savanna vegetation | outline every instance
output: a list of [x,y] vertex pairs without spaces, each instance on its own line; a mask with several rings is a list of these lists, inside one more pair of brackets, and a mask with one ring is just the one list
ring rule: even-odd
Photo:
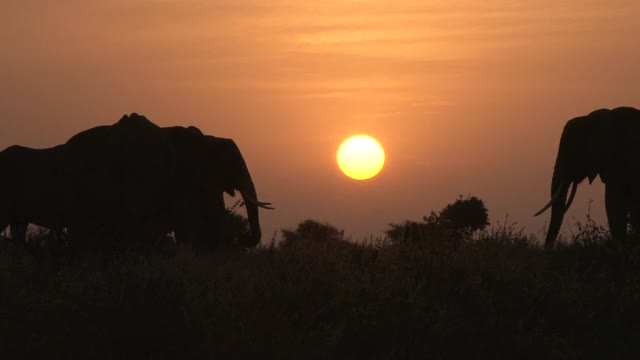
[[590,220],[574,225],[574,234],[551,251],[544,251],[535,238],[505,221],[489,227],[488,212],[481,200],[468,196],[419,220],[389,225],[386,238],[357,242],[345,239],[343,232],[329,224],[306,219],[293,229],[283,230],[280,243],[248,250],[231,247],[198,254],[186,246],[163,247],[152,251],[122,251],[107,258],[100,254],[69,254],[57,235],[41,233],[31,240],[38,250],[28,250],[9,241],[0,241],[0,351],[4,358],[134,358],[157,359],[169,358],[388,359],[431,358],[626,358],[640,353],[640,246],[611,243],[607,231]]

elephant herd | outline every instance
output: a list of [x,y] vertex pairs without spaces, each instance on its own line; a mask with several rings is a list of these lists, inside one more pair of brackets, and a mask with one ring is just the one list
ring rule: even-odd
[[[79,241],[105,238],[157,238],[173,231],[177,241],[189,243],[196,247],[216,247],[225,213],[224,192],[232,195],[238,189],[245,204],[250,231],[239,240],[245,246],[257,246],[261,237],[258,208],[272,209],[268,203],[258,201],[256,189],[242,155],[233,140],[206,135],[194,127],[160,127],[143,116],[135,113],[122,117],[116,124],[92,128],[75,135],[64,144],[46,149],[33,149],[15,145],[0,152],[0,232],[9,226],[12,239],[24,243],[28,223],[56,230],[66,229]],[[573,200],[579,183],[588,178],[590,184],[598,175],[605,185],[605,206],[612,237],[617,240],[626,239],[629,222],[634,230],[640,230],[640,110],[628,106],[612,109],[601,109],[567,122],[562,134],[551,183],[551,200],[535,216],[551,208],[551,218],[545,241],[546,248],[552,247],[558,235],[565,214]],[[79,247],[92,245],[79,243]]]
[[27,225],[32,224],[55,230],[65,229],[70,233],[73,245],[81,248],[94,246],[97,239],[157,239],[172,231],[177,241],[191,244],[195,247],[212,248],[218,245],[220,229],[226,213],[223,192],[234,195],[235,189],[239,191],[245,204],[250,232],[241,237],[240,244],[253,247],[259,243],[261,236],[258,212],[259,207],[271,209],[270,204],[258,201],[256,189],[241,153],[233,140],[206,135],[195,127],[160,127],[143,116],[134,113],[123,117],[116,124],[95,127],[77,134],[61,145],[45,149],[34,149],[13,145],[0,153],[0,232],[9,226],[11,238],[18,243],[25,242]]
[[576,193],[577,185],[587,178],[591,184],[598,175],[605,186],[605,206],[611,235],[614,240],[621,241],[627,237],[627,228],[629,224],[637,232],[640,228],[640,110],[630,107],[620,107],[613,109],[601,109],[592,112],[588,115],[575,118],[567,122],[562,133],[551,183],[551,201],[536,214],[536,217],[551,207],[551,217],[545,241],[545,247],[552,247],[558,235],[565,214],[572,202]]

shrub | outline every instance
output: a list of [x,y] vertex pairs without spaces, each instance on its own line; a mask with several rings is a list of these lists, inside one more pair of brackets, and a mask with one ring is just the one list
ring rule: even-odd
[[343,240],[343,231],[340,231],[335,227],[327,223],[321,223],[315,220],[307,219],[298,224],[297,228],[295,230],[285,229],[282,230],[283,241],[282,245],[287,245],[297,241],[305,240],[310,241],[328,241]]
[[485,229],[489,225],[488,212],[483,201],[474,196],[468,196],[463,199],[461,195],[455,202],[446,206],[438,213],[433,212],[428,216],[424,216],[421,222],[410,221],[408,220],[401,224],[389,224],[390,228],[384,232],[391,241],[396,243],[409,241],[414,242],[447,243],[456,244],[465,239],[470,239],[477,231]]
[[[380,247],[347,242],[335,226],[306,219],[293,230],[282,231],[291,246],[261,247],[249,252],[229,251],[198,252],[187,246],[169,254],[121,253],[104,263],[97,254],[49,263],[40,261],[10,242],[0,240],[0,353],[6,358],[245,358],[364,359],[447,358],[635,358],[640,352],[639,338],[640,247],[618,248],[596,241],[575,241],[547,252],[507,221],[475,236],[473,241],[463,241],[455,251],[441,251],[409,241]],[[439,226],[440,213],[418,224],[426,229]],[[588,223],[580,234],[586,240],[595,223]]]
[[483,201],[474,196],[468,196],[464,200],[461,195],[453,204],[449,204],[441,211],[437,220],[444,225],[468,237],[472,235],[476,231],[485,229],[489,224],[488,211],[485,206]]

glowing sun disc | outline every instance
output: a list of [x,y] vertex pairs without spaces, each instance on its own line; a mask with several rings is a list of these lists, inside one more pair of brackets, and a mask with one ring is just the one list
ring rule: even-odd
[[372,137],[365,135],[356,135],[350,137],[343,141],[338,150],[337,155],[337,159],[338,165],[342,172],[349,177],[358,180],[363,180],[371,178],[379,173],[383,166],[385,159],[385,154],[383,149],[379,142]]

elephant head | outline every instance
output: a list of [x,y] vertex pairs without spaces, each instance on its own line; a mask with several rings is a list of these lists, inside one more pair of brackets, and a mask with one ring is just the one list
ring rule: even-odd
[[212,184],[218,181],[218,193],[221,190],[232,196],[235,196],[235,190],[239,191],[245,204],[251,233],[248,237],[244,238],[241,242],[245,245],[250,246],[255,246],[260,242],[261,236],[261,232],[259,221],[258,208],[272,209],[269,203],[261,202],[257,200],[257,192],[248,168],[240,151],[236,144],[233,140],[211,136],[205,136],[204,140],[206,149],[205,154],[209,155],[212,166],[206,166],[205,175],[205,179]]
[[270,204],[258,201],[256,188],[240,150],[233,140],[205,135],[196,127],[171,127],[163,129],[173,138],[177,159],[177,169],[175,197],[176,231],[178,238],[185,238],[193,242],[202,243],[209,232],[207,228],[216,227],[220,224],[225,213],[223,194],[225,192],[233,196],[236,190],[240,192],[246,206],[251,234],[240,240],[244,246],[254,246],[259,243],[261,236],[258,211],[259,207],[271,209]]
[[[586,116],[578,117],[567,122],[562,133],[551,184],[551,199],[535,216],[542,215],[549,207],[553,208],[544,247],[552,246],[558,235],[565,214],[572,202],[577,190],[577,185],[587,178],[591,184],[598,174],[605,185],[614,174],[616,166],[616,150],[617,136],[620,132],[619,125],[612,116],[611,110],[601,109],[593,112]],[[571,191],[567,200],[570,186]]]

